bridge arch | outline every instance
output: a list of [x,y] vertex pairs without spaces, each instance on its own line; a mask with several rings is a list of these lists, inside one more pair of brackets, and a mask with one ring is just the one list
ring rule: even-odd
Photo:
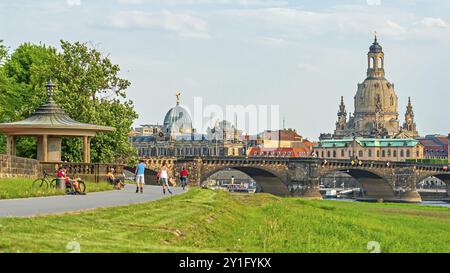
[[419,179],[418,178],[418,183],[421,182],[426,179],[431,177],[435,177],[439,179],[445,183],[446,183],[449,188],[450,186],[450,172],[446,172],[448,173],[443,173],[429,174],[421,175]]
[[322,171],[320,178],[323,178],[337,172],[344,173],[350,176],[356,180],[360,185],[362,190],[358,199],[363,200],[371,201],[375,201],[381,199],[388,201],[389,200],[395,200],[396,198],[394,187],[383,175],[373,170],[370,170],[358,168],[336,168],[334,169],[327,169]]
[[[425,197],[423,197],[429,200],[436,200],[450,202],[450,172],[446,171],[448,172],[443,173],[439,173],[439,172],[435,174],[429,173],[421,175],[417,181],[417,183],[416,187],[422,191],[420,195],[425,195]],[[431,193],[430,191],[426,192],[427,188],[421,188],[425,185],[421,184],[422,183],[426,180],[433,177],[438,179],[438,181],[444,183],[446,186],[446,191],[441,192],[437,192],[433,191],[437,188],[432,188],[432,189]]]
[[227,165],[217,166],[205,170],[201,178],[201,183],[204,183],[208,178],[221,171],[231,169],[240,171],[244,173],[253,179],[259,186],[262,192],[268,193],[279,196],[289,196],[290,194],[288,188],[287,178],[287,174],[276,170],[271,170],[265,167],[251,166]]

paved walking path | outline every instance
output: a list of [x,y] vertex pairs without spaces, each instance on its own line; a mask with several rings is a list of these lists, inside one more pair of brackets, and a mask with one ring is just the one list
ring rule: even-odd
[[[61,213],[106,207],[120,206],[124,205],[140,203],[156,200],[169,196],[169,194],[163,195],[161,186],[145,186],[143,194],[135,194],[135,185],[126,185],[125,189],[120,191],[116,190],[103,192],[89,193],[86,195],[69,195],[20,199],[0,200],[0,217],[7,217],[12,216],[17,217],[21,217]],[[174,195],[183,193],[182,188],[172,188]]]

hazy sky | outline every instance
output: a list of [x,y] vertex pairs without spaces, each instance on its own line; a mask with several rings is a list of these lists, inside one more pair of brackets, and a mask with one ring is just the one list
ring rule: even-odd
[[280,105],[280,118],[286,117],[286,126],[295,128],[306,137],[316,139],[320,132],[333,132],[340,96],[344,95],[348,113],[353,111],[353,99],[358,83],[365,79],[368,46],[372,43],[375,29],[379,34],[379,41],[384,48],[386,76],[395,86],[399,99],[401,123],[405,112],[408,95],[412,97],[418,127],[421,134],[450,132],[449,110],[450,92],[448,81],[450,74],[450,1],[444,0],[352,0],[334,1],[216,0],[21,0],[12,1],[2,0],[0,4],[0,38],[13,49],[23,42],[39,42],[57,46],[60,39],[89,42],[119,64],[122,70],[121,75],[132,82],[129,94],[140,116],[136,124],[162,122],[166,111],[175,104],[175,91],[183,91],[182,103],[192,109],[195,97],[202,97],[205,104],[231,105],[235,104]]

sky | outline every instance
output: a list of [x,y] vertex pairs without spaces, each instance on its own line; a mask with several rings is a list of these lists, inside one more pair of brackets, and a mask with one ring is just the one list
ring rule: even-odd
[[418,128],[421,135],[439,133],[446,134],[450,132],[447,109],[450,101],[450,92],[447,80],[450,73],[450,0],[344,0],[340,1],[262,0],[20,0],[11,1],[2,0],[0,4],[0,38],[12,50],[24,42],[42,43],[58,47],[60,39],[86,42],[99,50],[121,67],[120,75],[133,83],[127,93],[140,117],[134,125],[162,123],[166,112],[175,105],[175,92],[182,91],[182,104],[195,112],[195,98],[201,98],[203,107],[216,104],[224,109],[228,105],[274,105],[279,107],[278,122],[281,126],[284,118],[286,127],[296,129],[302,136],[315,140],[322,133],[334,131],[340,97],[344,96],[348,112],[353,112],[353,97],[357,90],[357,84],[366,79],[367,53],[376,30],[385,54],[386,79],[394,83],[399,99],[399,112],[402,123],[408,97],[412,98]]

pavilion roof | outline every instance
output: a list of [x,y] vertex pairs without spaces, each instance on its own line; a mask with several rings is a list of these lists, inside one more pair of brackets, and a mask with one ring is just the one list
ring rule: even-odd
[[92,124],[79,122],[71,118],[57,105],[53,99],[51,90],[54,86],[50,81],[47,85],[48,98],[46,103],[38,108],[27,118],[20,121],[0,124],[0,130],[6,133],[9,131],[17,131],[31,129],[60,129],[74,131],[78,130],[83,131],[108,132],[115,131],[115,128],[111,127]]

